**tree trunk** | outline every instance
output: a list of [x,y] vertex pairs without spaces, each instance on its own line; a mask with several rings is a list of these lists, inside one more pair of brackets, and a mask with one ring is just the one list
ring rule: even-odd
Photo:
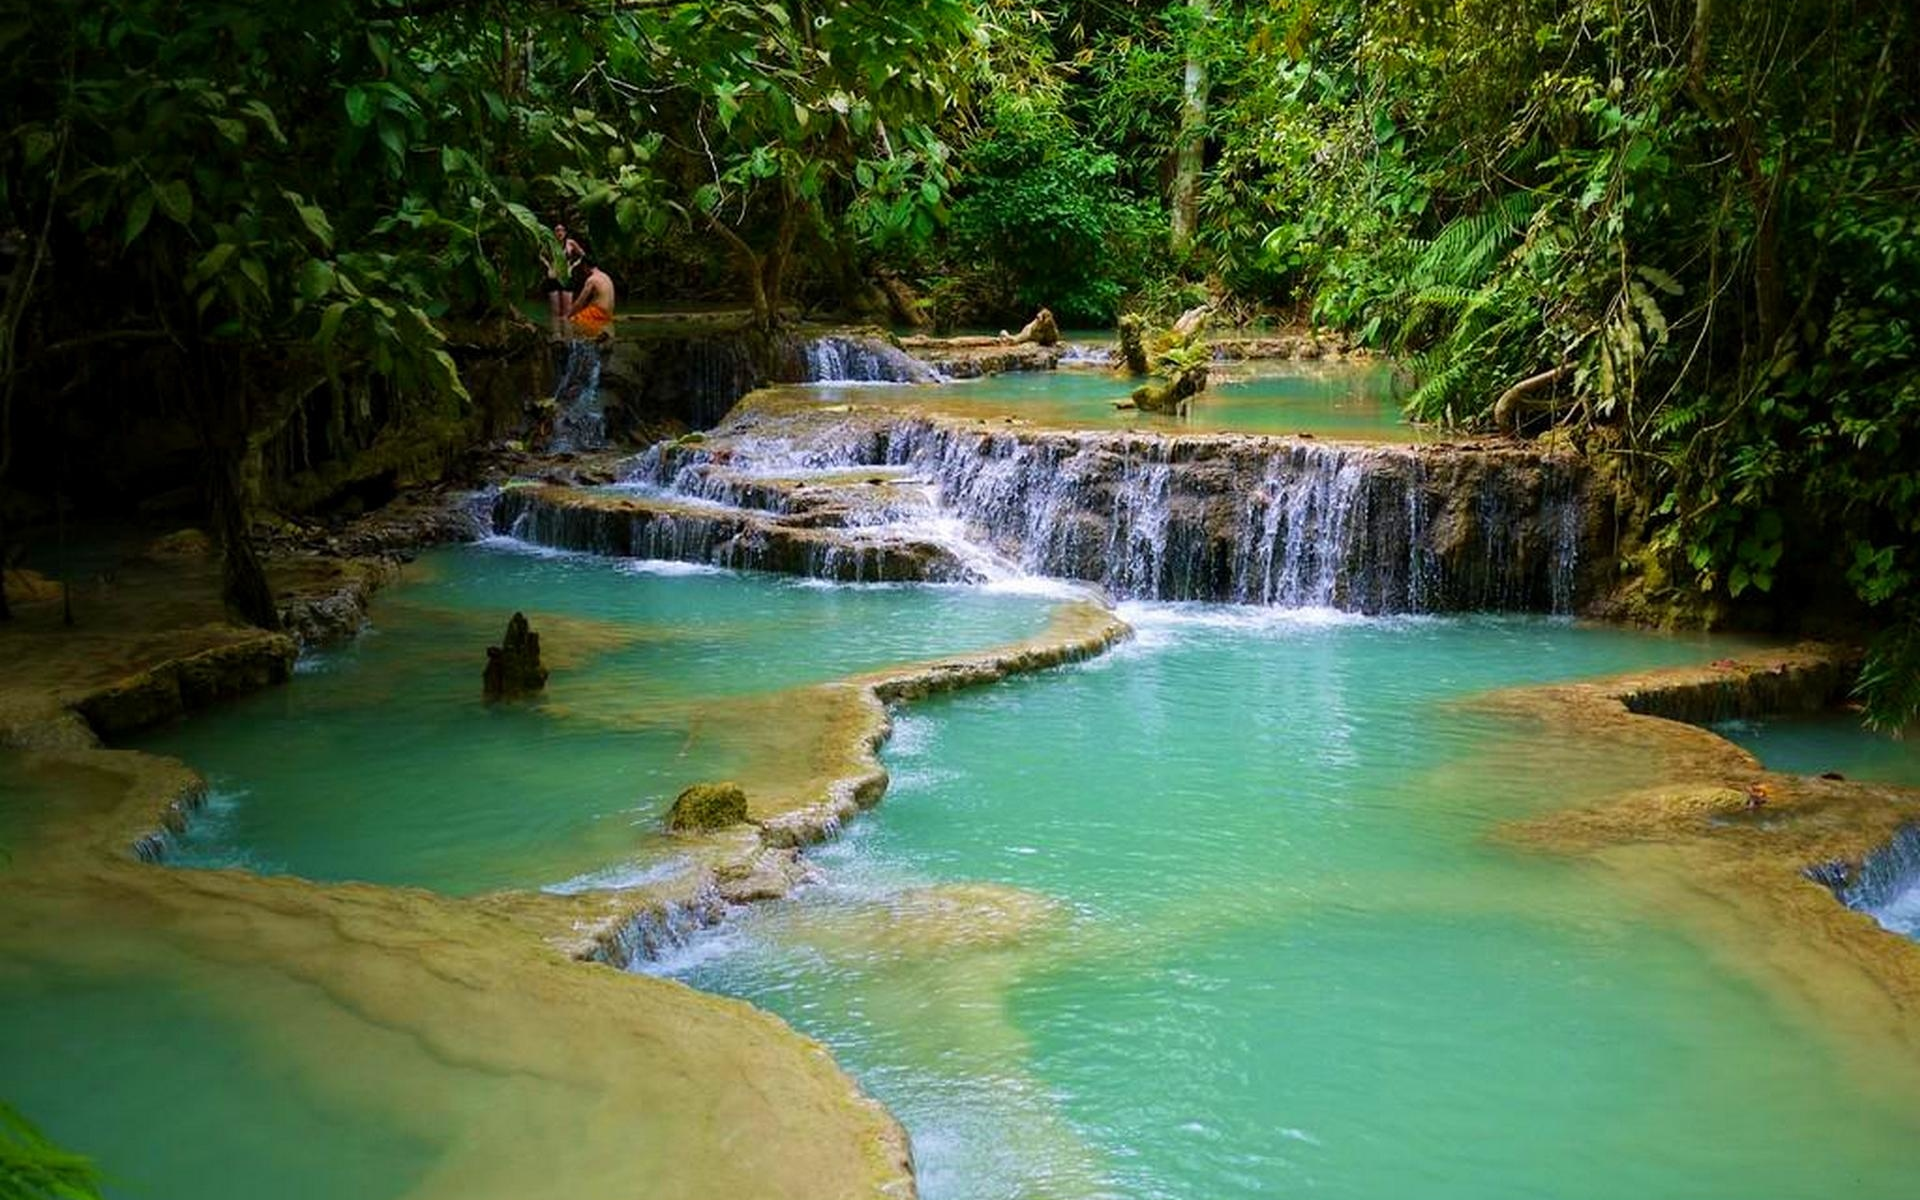
[[6,585],[6,570],[8,559],[4,514],[0,514],[0,623],[12,619],[11,609],[7,598]]
[[209,499],[210,517],[222,554],[223,600],[230,611],[248,624],[276,632],[283,628],[278,608],[263,568],[251,542],[247,526],[245,503],[240,483],[240,454],[227,446],[209,447]]
[[1194,19],[1184,74],[1180,127],[1178,135],[1172,201],[1171,246],[1176,254],[1183,254],[1190,248],[1197,225],[1197,204],[1200,179],[1204,162],[1205,140],[1203,130],[1207,113],[1207,82],[1206,66],[1199,44],[1199,29],[1209,19],[1211,0],[1187,0]]

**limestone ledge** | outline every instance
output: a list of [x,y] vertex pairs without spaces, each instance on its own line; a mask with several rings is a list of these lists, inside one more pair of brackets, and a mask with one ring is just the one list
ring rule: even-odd
[[558,549],[618,557],[649,557],[797,574],[845,582],[954,581],[967,579],[967,571],[949,550],[934,543],[870,527],[852,526],[820,507],[785,513],[732,508],[543,485],[502,489],[493,505],[494,528]]
[[291,675],[298,647],[290,636],[266,634],[163,662],[82,698],[74,706],[100,736],[113,737],[159,724],[215,702],[286,681]]
[[1874,1057],[1920,1069],[1920,946],[1836,901],[1830,882],[1890,843],[1902,828],[1920,820],[1920,789],[1768,771],[1751,754],[1696,722],[1823,708],[1843,696],[1860,662],[1856,648],[1804,643],[1695,667],[1652,671],[1575,684],[1516,689],[1481,698],[1480,706],[1543,725],[1617,761],[1632,763],[1655,780],[1604,799],[1508,825],[1497,836],[1509,845],[1588,858],[1612,870],[1631,891],[1695,928],[1711,951],[1813,1015],[1816,1028],[1847,1027],[1872,1070]]
[[819,776],[773,802],[756,795],[748,824],[710,834],[682,837],[681,867],[668,879],[628,890],[585,892],[570,896],[503,894],[481,902],[539,931],[553,947],[572,957],[626,966],[658,956],[698,929],[717,923],[732,905],[782,898],[810,876],[800,849],[835,836],[845,822],[881,800],[890,781],[877,753],[891,732],[890,707],[936,694],[977,686],[1094,657],[1132,634],[1130,628],[1102,604],[1077,602],[1065,605],[1048,628],[1033,638],[1001,648],[875,672],[812,689],[822,699],[845,706],[828,727]]
[[1048,346],[1031,343],[1017,343],[997,337],[953,337],[913,336],[900,338],[901,347],[949,379],[970,379],[1011,372],[1049,371],[1058,368],[1067,348],[1059,344]]

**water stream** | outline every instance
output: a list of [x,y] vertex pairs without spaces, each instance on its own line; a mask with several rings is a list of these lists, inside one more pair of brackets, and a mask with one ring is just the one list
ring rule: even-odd
[[1140,641],[1097,663],[928,703],[907,716],[886,755],[895,786],[876,817],[818,856],[828,880],[793,904],[750,913],[693,945],[671,968],[683,979],[766,1005],[821,1039],[909,1124],[929,1200],[996,1197],[1617,1197],[1822,1197],[1842,1178],[1854,1195],[1902,1196],[1920,1165],[1920,1114],[1872,1095],[1761,990],[1710,962],[1659,915],[1638,909],[1578,867],[1503,848],[1490,838],[1499,823],[1658,778],[1658,762],[1627,762],[1478,713],[1460,701],[1489,687],[1678,662],[1726,651],[1726,642],[1663,638],[1528,619],[1388,619],[1176,606],[1130,609]]
[[[919,701],[896,714],[887,802],[809,856],[819,878],[788,901],[741,908],[646,968],[768,1009],[819,1040],[908,1126],[924,1198],[1521,1197],[1902,1197],[1920,1173],[1911,1073],[1869,1078],[1842,1051],[1854,1030],[1815,1026],[1740,964],[1590,865],[1518,849],[1499,834],[1512,823],[1662,780],[1663,762],[1497,715],[1473,701],[1493,689],[1716,659],[1746,643],[1583,626],[1571,620],[1585,547],[1573,474],[1519,454],[1431,460],[1404,448],[1016,432],[903,416],[794,439],[783,429],[646,455],[627,484],[556,509],[509,488],[494,513],[502,528],[586,554],[505,539],[427,554],[380,601],[357,643],[303,659],[295,681],[138,739],[205,772],[214,798],[168,849],[172,865],[407,886],[404,920],[340,888],[323,920],[280,904],[275,882],[201,870],[91,901],[79,928],[128,921],[124,937],[69,938],[45,915],[0,913],[0,1090],[124,1177],[126,1195],[349,1198],[522,1193],[558,1162],[570,1196],[633,1164],[568,1157],[579,1130],[617,1129],[653,1154],[700,1119],[634,1035],[576,1047],[545,1005],[593,989],[596,1019],[700,998],[679,987],[571,967],[531,944],[512,965],[551,994],[523,997],[442,896],[637,883],[682,852],[659,833],[662,808],[687,783],[733,777],[754,794],[815,787],[836,682],[856,673],[1029,639],[1060,612],[1063,576],[1103,586],[1137,636],[1095,661]],[[483,651],[517,608],[529,614],[555,675],[540,699],[489,708],[478,699]],[[847,584],[714,568],[714,561],[858,578],[835,550],[939,563],[973,585]],[[0,847],[30,843],[38,784],[0,779]],[[1030,384],[1033,405],[1087,406],[1074,376]],[[749,1077],[768,1056],[714,1064],[717,1077]],[[1819,769],[1871,770],[1824,746]],[[818,397],[859,409],[864,388]]]

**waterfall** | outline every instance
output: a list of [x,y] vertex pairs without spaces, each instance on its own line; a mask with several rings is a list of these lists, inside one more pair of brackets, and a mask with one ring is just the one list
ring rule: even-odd
[[1517,452],[1483,451],[1434,456],[1404,447],[1356,447],[1260,439],[989,433],[922,422],[896,426],[888,440],[888,460],[925,472],[933,479],[941,502],[1032,573],[1095,582],[1120,597],[1330,607],[1372,613],[1486,609],[1570,612],[1576,603],[1584,526],[1578,477],[1570,466]]
[[1920,824],[1903,825],[1886,845],[1870,854],[1851,872],[1844,863],[1827,864],[1808,870],[1808,876],[1832,888],[1839,899],[1849,907],[1867,913],[1888,930],[1920,941]]
[[595,960],[626,970],[639,970],[687,944],[694,934],[718,924],[726,916],[727,904],[713,884],[705,884],[687,901],[670,901],[632,916],[596,948]]
[[[586,499],[507,492],[495,506],[495,528],[563,548],[683,559],[852,579],[978,578],[1006,570],[1098,584],[1115,597],[1334,608],[1367,613],[1466,611],[1574,611],[1583,598],[1582,564],[1604,561],[1578,463],[1517,449],[1343,445],[1254,436],[1044,432],[987,428],[921,416],[803,423],[761,420],[706,443],[658,445],[631,464],[628,509]],[[894,485],[858,495],[869,471]]]
[[918,383],[935,382],[940,378],[933,369],[880,337],[835,334],[809,338],[800,344],[800,382],[863,382]]
[[570,339],[565,345],[553,395],[556,411],[548,448],[557,452],[578,451],[603,448],[606,444],[605,418],[599,390],[604,357],[598,344],[580,339]]

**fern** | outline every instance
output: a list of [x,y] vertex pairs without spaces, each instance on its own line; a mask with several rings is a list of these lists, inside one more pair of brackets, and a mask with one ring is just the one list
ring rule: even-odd
[[1415,262],[1415,280],[1424,283],[1470,288],[1483,283],[1531,216],[1536,202],[1530,193],[1514,191],[1477,213],[1463,215],[1450,222],[1424,249]]
[[1863,703],[1868,724],[1877,729],[1897,734],[1910,728],[1920,719],[1920,624],[1910,621],[1887,628],[1872,641],[1853,694]]

